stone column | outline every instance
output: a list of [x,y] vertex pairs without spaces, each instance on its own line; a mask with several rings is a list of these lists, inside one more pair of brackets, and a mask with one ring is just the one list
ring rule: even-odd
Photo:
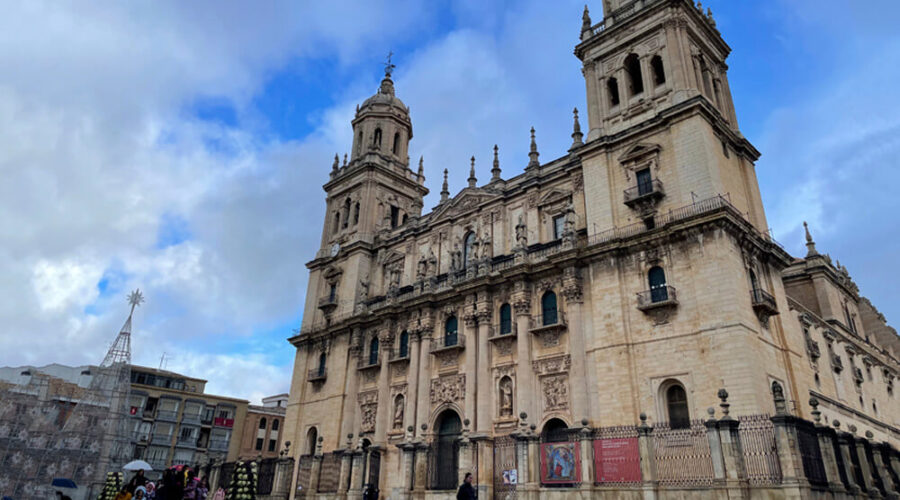
[[535,384],[535,378],[532,366],[532,357],[530,325],[530,313],[531,309],[530,298],[526,293],[519,293],[512,299],[517,329],[517,356],[516,389],[516,401],[520,411],[533,415],[533,418],[540,418],[537,409],[537,403],[540,399],[540,394]]
[[413,433],[417,425],[419,425],[418,418],[417,406],[425,404],[418,399],[418,391],[420,380],[420,355],[421,331],[411,331],[409,339],[409,354],[410,358],[409,365],[409,370],[407,376],[408,390],[407,388],[406,407],[404,413],[404,429],[408,426],[413,426]]
[[582,495],[585,499],[591,497],[590,492],[595,481],[595,475],[593,455],[593,446],[592,430],[588,425],[588,419],[582,419],[582,427],[579,432],[578,437],[580,449],[581,473],[581,483],[578,489],[582,490]]
[[394,498],[405,499],[410,497],[412,486],[412,481],[414,477],[414,470],[415,446],[411,441],[407,441],[398,445],[398,447],[401,451],[401,464],[400,471],[401,477],[400,486],[395,488],[389,498]]
[[272,497],[279,498],[288,498],[290,491],[290,484],[293,467],[293,458],[281,458],[276,461],[275,471],[273,481],[273,488],[271,494]]
[[320,436],[317,441],[315,454],[313,458],[310,475],[308,494],[312,494],[317,493],[320,476],[321,468],[324,457],[322,450],[324,437]]
[[850,431],[854,434],[853,439],[858,461],[860,467],[864,485],[866,490],[870,496],[878,492],[878,490],[874,482],[873,473],[872,469],[867,458],[865,447],[865,441],[861,438],[857,438],[855,435],[856,430],[855,426],[851,425],[849,427]]
[[[465,359],[463,368],[465,375],[464,412],[463,419],[475,419],[476,409],[477,377],[476,375],[477,361],[477,337],[476,328],[477,322],[474,309],[466,311],[463,318],[465,342],[466,346],[462,354]],[[463,342],[463,338],[458,341]]]
[[596,67],[599,63],[596,61],[586,61],[582,70],[586,84],[586,91],[588,111],[588,132],[587,136],[589,140],[600,136],[601,119],[600,119],[602,111],[600,103],[600,93],[598,87],[598,79]]
[[348,498],[356,498],[361,494],[363,485],[362,483],[365,454],[359,446],[357,449],[352,452],[350,479],[348,494]]
[[653,428],[646,424],[647,416],[644,412],[640,416],[641,423],[638,428],[638,442],[640,458],[640,465],[642,481],[642,495],[644,500],[656,500],[656,487],[657,489],[655,450],[652,439]]
[[888,468],[889,464],[886,464],[882,455],[884,444],[879,443],[879,444],[872,443],[870,438],[870,444],[873,449],[874,470],[878,473],[884,488],[887,498],[894,499],[900,498],[897,491],[897,485],[894,484]]
[[582,284],[574,268],[565,269],[562,293],[566,300],[566,309],[568,333],[571,356],[571,369],[570,376],[572,396],[572,412],[575,419],[586,418],[588,414],[588,403],[587,399],[590,392],[587,385],[586,366],[586,349],[584,339],[584,328],[582,315],[583,295]]
[[539,435],[535,434],[534,429],[529,429],[531,430],[528,443],[529,479],[528,487],[534,497],[539,497],[539,489],[541,485],[540,456],[540,440]]
[[795,418],[785,414],[778,414],[770,418],[774,425],[776,448],[782,472],[783,484],[798,487],[808,485],[803,466],[799,448],[797,432],[795,425]]
[[714,476],[714,481],[719,484],[723,484],[726,478],[725,469],[725,464],[722,449],[721,439],[718,430],[718,422],[715,418],[713,408],[709,408],[709,419],[704,422],[707,432],[707,436],[709,443],[710,453]]
[[746,471],[743,455],[743,451],[739,433],[740,422],[729,416],[730,405],[727,401],[728,395],[727,391],[723,388],[718,391],[717,395],[721,401],[720,405],[723,415],[717,425],[725,474],[725,484],[729,491],[729,497],[739,498],[745,495],[741,494],[747,486]]
[[[476,394],[475,430],[477,434],[487,434],[491,432],[493,411],[495,407],[494,396],[496,392],[491,375],[489,363],[489,338],[492,330],[491,325],[492,314],[491,303],[483,303],[477,312],[478,330],[477,344],[473,342],[470,346],[477,345],[477,356],[476,362],[477,378],[475,386]],[[473,353],[468,352],[467,357]]]
[[423,498],[425,493],[428,470],[427,455],[429,449],[429,445],[423,441],[418,441],[415,450],[414,471],[413,486],[414,496],[419,493]]
[[493,440],[485,434],[471,437],[472,442],[475,447],[476,464],[477,472],[476,478],[478,498],[493,498],[493,480],[494,476],[493,445]]
[[353,452],[349,445],[346,450],[344,450],[341,456],[341,466],[339,474],[337,493],[337,499],[346,498],[351,484],[351,477]]
[[419,438],[424,439],[424,432],[427,428],[431,404],[430,399],[431,369],[431,365],[433,358],[430,353],[430,347],[433,331],[436,327],[432,325],[422,326],[427,329],[423,330],[419,347],[419,356],[420,368],[418,385],[417,390],[417,411],[416,420],[418,423],[415,429]]
[[821,412],[817,410],[818,400],[814,398],[810,398],[809,404],[813,409],[811,413],[814,419],[817,436],[822,457],[827,480],[831,491],[839,493],[844,493],[846,491],[840,478],[840,474],[833,444],[836,433],[831,429],[825,426],[821,425]]
[[347,363],[345,368],[346,372],[344,394],[348,396],[343,401],[341,428],[341,436],[353,433],[357,430],[354,428],[358,404],[357,406],[358,380],[358,361],[362,348],[362,331],[357,327],[351,335]]
[[393,337],[389,331],[385,330],[380,333],[379,338],[380,349],[379,356],[380,372],[378,376],[378,395],[374,436],[374,444],[381,445],[386,444],[386,431],[390,423],[391,418],[390,411],[391,406],[389,385],[390,381],[390,368],[389,359],[392,347]]
[[457,484],[461,484],[464,480],[465,474],[470,472],[474,473],[473,462],[474,464],[472,457],[474,445],[468,437],[465,431],[463,437],[459,440],[458,461],[458,477]]
[[852,435],[848,433],[840,431],[840,423],[837,419],[832,421],[836,432],[847,484],[847,491],[852,495],[859,493],[860,487],[857,483],[855,473],[852,463],[851,454],[855,451],[851,449],[854,445],[854,439]]

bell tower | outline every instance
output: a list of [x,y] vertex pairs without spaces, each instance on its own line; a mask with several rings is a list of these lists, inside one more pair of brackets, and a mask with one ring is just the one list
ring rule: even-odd
[[[599,227],[619,226],[641,221],[653,225],[653,216],[663,209],[672,209],[720,195],[728,198],[761,232],[767,229],[753,164],[760,154],[740,133],[728,80],[726,59],[731,50],[718,31],[711,11],[692,0],[603,0],[603,20],[595,24],[586,6],[583,15],[579,42],[574,53],[582,61],[587,93],[589,130],[586,143],[595,146],[582,153],[587,170],[594,170],[600,186],[614,186],[618,192],[594,193],[606,206],[596,206]],[[604,157],[590,158],[599,143],[604,143]]]
[[328,180],[324,187],[327,205],[320,250],[315,260],[307,264],[311,271],[303,322],[321,320],[352,311],[356,304],[367,296],[371,262],[374,258],[370,249],[377,235],[384,235],[398,230],[421,215],[423,200],[427,193],[421,159],[416,172],[410,169],[408,146],[413,134],[408,108],[395,94],[392,72],[394,67],[389,58],[385,66],[385,74],[376,93],[359,105],[351,123],[353,131],[352,152],[341,161],[336,154]]

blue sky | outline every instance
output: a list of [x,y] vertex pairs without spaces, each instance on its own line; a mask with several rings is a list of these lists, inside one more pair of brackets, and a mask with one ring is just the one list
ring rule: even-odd
[[[462,188],[473,153],[480,176],[487,179],[492,145],[498,144],[505,177],[517,174],[527,162],[528,129],[534,125],[543,161],[563,155],[569,145],[572,106],[584,110],[584,83],[573,50],[581,24],[582,1],[374,1],[362,2],[172,2],[8,3],[0,7],[0,237],[0,283],[8,300],[0,303],[6,334],[0,337],[0,365],[98,362],[126,315],[125,293],[140,286],[148,300],[135,317],[135,360],[155,367],[166,352],[167,367],[210,379],[209,391],[255,399],[287,390],[294,350],[284,340],[299,325],[307,278],[305,264],[317,251],[324,208],[323,185],[334,154],[348,151],[353,108],[376,90],[386,53],[394,51],[396,93],[410,106],[414,130],[410,156],[425,158],[429,208],[436,203],[441,170],[449,168],[451,191]],[[899,182],[900,35],[891,23],[900,13],[900,3],[883,0],[852,8],[841,0],[706,1],[732,50],[729,75],[742,133],[762,152],[757,170],[770,225],[776,237],[796,256],[804,253],[801,221],[808,220],[820,250],[837,257],[890,322],[900,314],[893,259],[900,249],[896,201],[889,191]],[[589,1],[595,22],[601,18],[601,1]]]

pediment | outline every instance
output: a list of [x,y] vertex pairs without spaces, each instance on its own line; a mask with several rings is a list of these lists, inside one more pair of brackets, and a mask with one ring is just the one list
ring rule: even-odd
[[571,192],[557,189],[553,189],[542,196],[537,204],[541,207],[558,203],[562,201],[568,202],[572,194]]
[[387,265],[404,259],[405,255],[404,254],[394,250],[388,250],[380,252],[376,259],[378,263]]
[[623,155],[619,157],[619,162],[624,164],[630,162],[637,161],[649,155],[655,155],[662,149],[658,144],[648,143],[637,143],[626,150],[626,151]]
[[482,189],[466,188],[455,197],[436,209],[434,213],[434,222],[446,218],[453,218],[475,210],[484,203],[497,197],[497,193],[492,193]]

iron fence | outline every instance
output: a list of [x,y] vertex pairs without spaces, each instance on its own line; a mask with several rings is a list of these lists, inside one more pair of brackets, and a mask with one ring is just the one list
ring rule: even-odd
[[797,420],[797,426],[798,444],[805,475],[812,485],[822,487],[827,486],[827,479],[817,434],[815,427],[809,422]]
[[298,489],[307,490],[310,484],[312,464],[314,457],[311,455],[302,455],[299,460],[297,485]]
[[333,493],[337,491],[340,477],[341,461],[341,455],[337,453],[326,453],[322,459],[318,487],[318,491],[322,493]]
[[276,465],[276,459],[272,458],[273,459],[265,459],[260,462],[258,467],[257,490],[257,495],[267,495],[272,492]]
[[519,483],[516,440],[508,435],[495,437],[493,447],[493,453],[494,475],[493,479],[494,493],[494,498],[503,499],[515,499],[516,495],[517,483]]
[[458,476],[459,443],[455,441],[437,439],[431,445],[427,453],[428,475],[428,489],[433,490],[455,490],[457,485]]
[[738,430],[743,453],[745,467],[748,480],[751,485],[757,485],[780,484],[782,477],[775,440],[774,427],[769,415],[751,415],[738,417],[740,424]]
[[704,423],[700,420],[694,420],[688,428],[671,428],[668,423],[659,424],[654,428],[653,437],[657,476],[660,485],[675,485],[679,486],[692,485],[708,485],[712,484],[714,477],[709,441]]

